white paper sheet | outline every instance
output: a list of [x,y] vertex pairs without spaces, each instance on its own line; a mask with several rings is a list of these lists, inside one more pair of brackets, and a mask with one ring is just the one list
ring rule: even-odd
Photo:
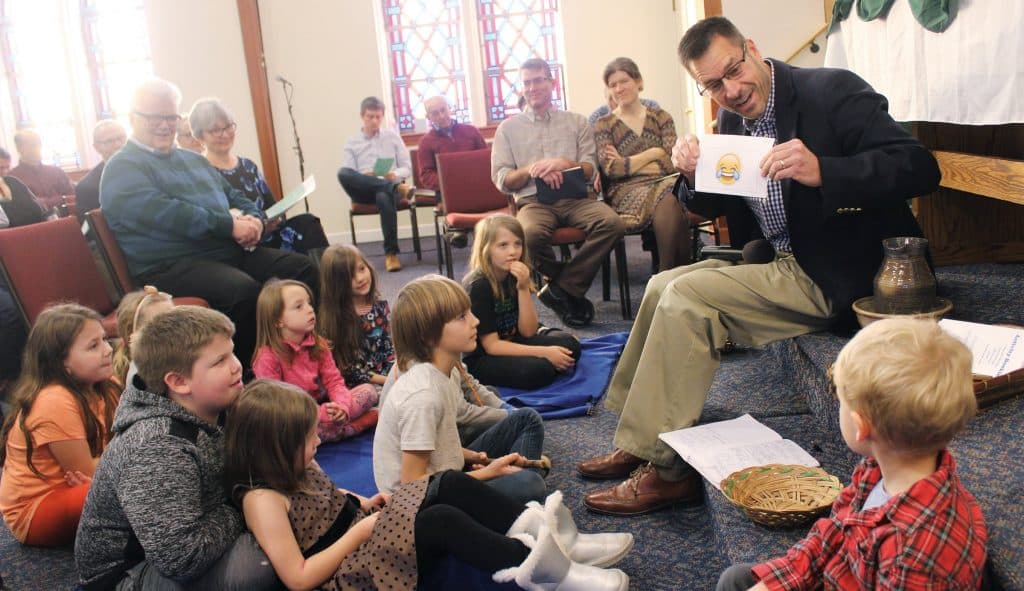
[[818,461],[792,441],[782,439],[779,434],[750,416],[746,414],[738,418],[660,434],[659,438],[675,450],[681,458],[692,466],[706,479],[719,489],[722,480],[731,473],[748,467],[769,464],[794,464],[818,467]]
[[303,183],[288,193],[280,200],[270,207],[265,212],[269,220],[282,214],[312,193],[316,188],[316,183],[314,175],[310,175]]
[[707,135],[700,139],[700,152],[695,173],[695,191],[762,198],[767,198],[767,179],[760,173],[760,161],[774,147],[775,139],[771,138],[731,135]]
[[995,377],[1024,367],[1024,330],[998,326],[945,319],[938,322],[942,329],[965,344],[973,355],[972,373],[983,376]]

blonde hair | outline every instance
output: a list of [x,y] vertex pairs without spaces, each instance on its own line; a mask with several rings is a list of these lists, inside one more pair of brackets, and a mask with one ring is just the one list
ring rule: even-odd
[[873,323],[859,332],[841,351],[833,369],[836,383],[840,389],[839,394],[851,409],[862,415],[884,442],[897,450],[915,453],[927,453],[943,449],[977,411],[971,373],[972,355],[960,341],[945,333],[934,321],[907,319],[885,319]]
[[115,349],[112,360],[114,375],[122,385],[126,386],[125,381],[132,361],[130,349],[131,336],[138,329],[145,325],[147,318],[145,312],[152,304],[164,302],[173,302],[172,296],[166,293],[158,291],[156,287],[147,284],[142,290],[130,292],[124,296],[118,306],[116,317],[119,340]]
[[307,393],[293,385],[261,378],[247,385],[229,411],[226,423],[224,443],[224,480],[229,497],[239,504],[244,493],[255,485],[262,485],[283,493],[291,493],[301,488],[305,467],[302,462],[306,439],[316,426],[318,413],[316,402]]
[[[490,252],[497,239],[498,232],[503,229],[508,231],[522,241],[522,254],[519,261],[530,267],[526,244],[525,233],[520,223],[515,217],[505,214],[496,214],[480,220],[476,225],[474,231],[475,237],[469,264],[471,271],[479,272],[488,280],[495,298],[502,299],[511,294],[504,294],[503,282],[498,281],[497,275]],[[530,292],[535,289],[530,278]]]
[[432,274],[411,281],[398,293],[392,313],[393,341],[399,369],[405,372],[414,362],[429,362],[441,338],[445,324],[469,310],[471,305],[468,293],[456,282],[440,275]]
[[166,375],[173,372],[186,377],[191,377],[194,364],[198,360],[202,349],[211,343],[216,336],[223,336],[231,340],[234,334],[234,326],[228,317],[219,311],[197,306],[187,305],[177,307],[152,319],[147,325],[137,332],[131,344],[131,354],[138,368],[138,373],[144,381],[149,392],[162,395],[167,394]]
[[360,319],[356,311],[355,297],[352,288],[352,281],[360,261],[370,270],[371,280],[369,294],[370,303],[376,302],[379,297],[376,271],[363,254],[357,248],[347,245],[335,245],[326,249],[321,259],[320,268],[320,301],[317,318],[318,331],[333,345],[333,352],[336,363],[342,372],[355,365],[363,358],[363,333]]
[[[269,347],[279,359],[289,365],[293,358],[293,350],[284,344],[279,325],[285,306],[283,294],[286,287],[301,287],[309,297],[311,304],[313,300],[312,292],[306,284],[295,280],[284,280],[272,279],[265,284],[258,297],[256,315],[257,332],[254,355],[251,361],[254,365],[259,351],[264,347]],[[325,339],[314,332],[314,346],[311,351],[311,356],[317,360],[322,352],[330,350],[330,345]]]

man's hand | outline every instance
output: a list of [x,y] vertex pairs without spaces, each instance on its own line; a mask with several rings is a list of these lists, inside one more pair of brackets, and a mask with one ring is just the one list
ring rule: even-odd
[[394,181],[398,178],[395,172],[392,171],[385,174],[384,178],[390,181]]
[[700,155],[699,140],[693,134],[689,134],[682,137],[678,138],[672,150],[671,158],[674,166],[679,170],[686,179],[690,187],[693,188],[697,161]]
[[558,346],[545,346],[543,357],[553,365],[558,372],[564,371],[572,367],[575,363],[570,350],[564,347]]
[[516,280],[518,290],[527,290],[531,287],[530,270],[522,261],[516,261],[510,264],[509,272]]
[[761,174],[772,180],[780,181],[784,179],[791,178],[808,187],[820,187],[822,183],[819,161],[815,154],[809,150],[801,140],[795,139],[775,146],[760,162]]
[[232,237],[238,244],[244,248],[250,248],[255,246],[258,242],[261,236],[262,224],[253,224],[252,216],[243,216],[233,219]]
[[563,181],[563,175],[561,170],[555,170],[539,176],[544,182],[554,189],[559,189]]
[[553,172],[558,172],[560,182],[561,171],[572,167],[572,162],[564,158],[550,158],[540,160],[532,164],[529,171],[532,178],[543,178]]

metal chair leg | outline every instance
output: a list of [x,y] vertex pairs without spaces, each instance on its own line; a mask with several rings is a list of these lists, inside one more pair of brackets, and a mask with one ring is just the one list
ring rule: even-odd
[[415,205],[410,204],[409,208],[410,218],[412,226],[413,246],[418,261],[422,261],[422,253],[420,241],[418,223]]
[[610,301],[610,280],[611,258],[611,254],[609,251],[604,258],[601,269],[602,285],[602,297],[603,301]]
[[443,239],[445,250],[445,261],[447,273],[447,277],[454,279],[453,263],[452,259],[453,257],[453,253],[451,244],[446,237]]
[[355,229],[354,224],[354,215],[350,210],[349,214],[350,230],[350,234],[353,246],[357,246],[357,241]]
[[436,243],[438,270],[438,274],[443,274],[443,269],[442,267],[444,258],[442,245],[441,230],[439,224],[439,216],[437,215],[437,211],[435,208],[434,217],[434,223]]
[[620,302],[623,320],[632,320],[632,311],[628,272],[628,268],[626,254],[626,245],[624,240],[620,240],[615,247],[615,255],[616,261],[620,295]]

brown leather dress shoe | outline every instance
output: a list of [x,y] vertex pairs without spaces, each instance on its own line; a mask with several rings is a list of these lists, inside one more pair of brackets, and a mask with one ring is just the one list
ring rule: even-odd
[[393,272],[401,270],[402,266],[397,255],[395,254],[385,254],[385,269],[389,272]]
[[613,487],[595,491],[587,495],[584,500],[586,507],[592,511],[609,515],[624,516],[641,515],[662,509],[678,503],[697,503],[702,500],[703,492],[700,476],[695,472],[678,482],[669,482],[661,479],[653,465],[647,464],[635,470],[629,479]]
[[611,453],[578,463],[577,469],[581,476],[593,479],[619,479],[627,477],[637,468],[644,464],[646,460],[635,456],[621,449],[617,449]]

